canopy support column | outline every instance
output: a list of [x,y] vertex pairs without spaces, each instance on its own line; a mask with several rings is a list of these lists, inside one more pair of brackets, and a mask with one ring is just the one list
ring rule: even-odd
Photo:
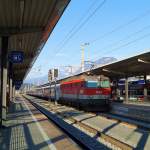
[[12,89],[12,85],[13,87],[12,82],[12,63],[10,61],[9,66],[9,101],[12,101],[12,96],[13,94],[12,91],[13,93]]
[[13,101],[15,100],[15,85],[13,85],[13,90],[12,88],[13,92],[12,90],[13,95],[12,93]]
[[2,37],[2,46],[1,61],[1,93],[0,108],[0,125],[1,127],[4,126],[4,122],[6,121],[6,114],[7,104],[6,106],[7,102],[6,104],[7,88],[7,64],[8,60],[7,56],[8,52],[8,37],[6,36],[4,37]]
[[117,81],[116,85],[117,83],[116,87],[117,85],[116,92],[117,96],[117,100],[120,100],[120,94],[119,83],[119,79],[117,79],[116,83]]
[[147,84],[146,75],[144,75],[145,86],[144,87],[144,100],[147,100]]
[[125,80],[125,102],[128,103],[128,77],[126,77]]

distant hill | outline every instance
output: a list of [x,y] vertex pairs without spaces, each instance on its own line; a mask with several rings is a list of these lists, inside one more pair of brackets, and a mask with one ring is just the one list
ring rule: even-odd
[[117,61],[117,59],[113,57],[103,57],[99,59],[94,62],[96,65],[102,65],[110,63]]
[[[90,62],[86,62],[85,65],[85,70],[88,70],[94,67],[95,68],[99,66],[100,66],[110,63],[117,61],[117,59],[113,57],[103,57],[91,63]],[[71,69],[69,68],[63,68],[59,69],[59,79],[61,79],[65,77],[76,74],[81,73],[82,71],[81,67],[73,67],[72,70],[72,74],[71,73]],[[44,74],[44,76],[35,78],[29,79],[24,82],[29,83],[30,83],[38,85],[43,84],[48,82],[48,77],[47,72],[45,76]]]
[[[93,62],[88,61],[86,62],[85,63],[85,71],[91,69],[91,68],[95,68],[103,65],[117,61],[117,59],[113,57],[103,57]],[[76,74],[81,72],[81,68],[79,68],[76,72]]]
[[31,83],[35,85],[38,85],[43,84],[48,82],[48,75],[46,74],[47,75],[43,75],[43,76],[30,79],[25,80],[25,83]]

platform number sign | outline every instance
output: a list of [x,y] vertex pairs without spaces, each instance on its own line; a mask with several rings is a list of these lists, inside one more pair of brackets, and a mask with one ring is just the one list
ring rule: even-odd
[[21,86],[23,83],[23,81],[21,80],[16,80],[18,81],[14,81],[15,88],[18,90]]
[[13,63],[22,63],[24,58],[24,53],[21,51],[11,51],[9,55],[9,61]]

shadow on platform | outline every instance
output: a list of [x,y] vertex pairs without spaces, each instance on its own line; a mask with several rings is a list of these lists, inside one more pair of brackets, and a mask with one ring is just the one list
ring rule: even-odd
[[[49,141],[44,141],[41,137],[41,135],[39,131],[36,129],[39,129],[34,127],[36,127],[35,122],[32,118],[28,110],[25,110],[25,109],[22,103],[11,103],[11,104],[8,115],[7,127],[3,129],[4,128],[0,129],[0,150],[12,150],[31,149],[33,150],[46,149],[44,150],[49,149],[47,142]],[[64,135],[59,135],[59,136],[49,140],[53,142],[54,143],[55,143],[67,137]],[[37,115],[41,113],[36,110],[37,109],[32,109],[32,113]],[[47,120],[48,119],[40,119],[39,117],[38,122],[43,122]]]

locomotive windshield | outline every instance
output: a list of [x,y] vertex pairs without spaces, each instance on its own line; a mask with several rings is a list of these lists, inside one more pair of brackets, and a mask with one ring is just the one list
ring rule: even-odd
[[99,82],[99,87],[107,88],[110,87],[110,82],[108,80],[104,80]]
[[103,88],[107,88],[110,87],[110,83],[109,80],[105,80],[101,81],[87,81],[86,83],[86,87],[91,88],[101,88],[99,87]]

